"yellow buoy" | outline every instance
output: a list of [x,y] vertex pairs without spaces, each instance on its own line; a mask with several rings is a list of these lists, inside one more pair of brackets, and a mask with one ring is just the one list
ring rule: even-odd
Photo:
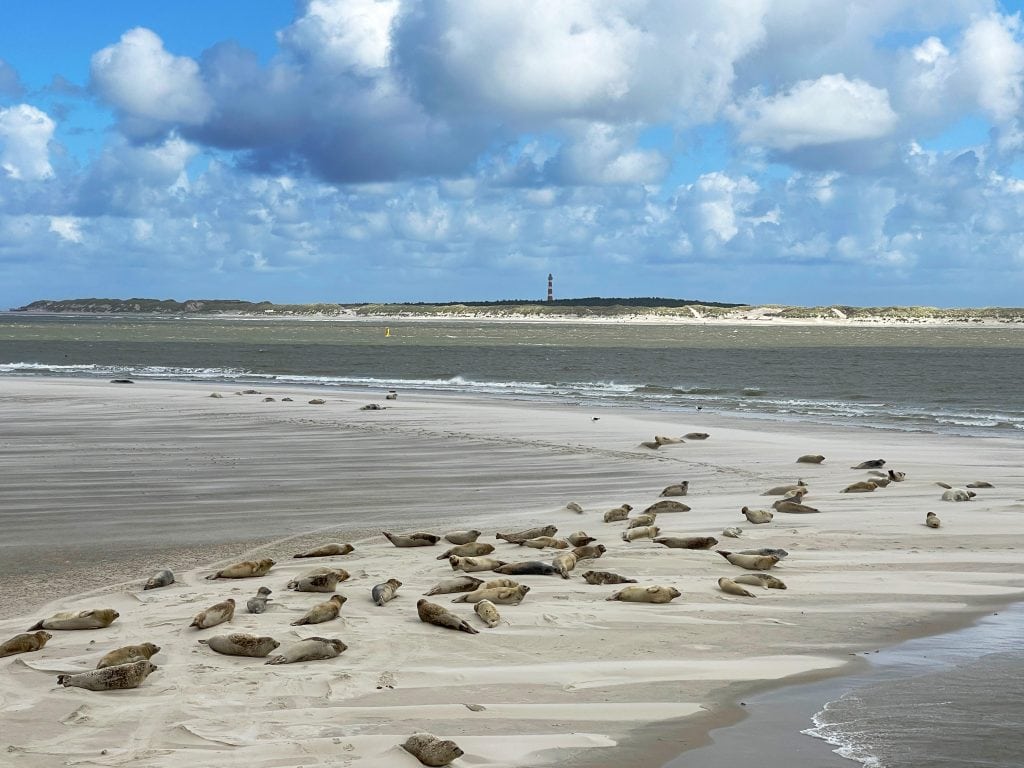
[[389,327],[386,327],[385,332],[385,337],[389,337],[391,336],[391,332]]

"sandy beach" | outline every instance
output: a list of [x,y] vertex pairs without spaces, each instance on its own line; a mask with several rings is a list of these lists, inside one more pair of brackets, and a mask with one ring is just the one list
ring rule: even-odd
[[[395,402],[378,395],[267,387],[246,396],[212,384],[0,378],[0,525],[0,643],[56,611],[114,607],[121,617],[104,630],[58,631],[41,651],[0,658],[0,765],[265,766],[414,766],[420,763],[397,746],[417,730],[452,739],[466,752],[454,766],[658,766],[703,741],[708,727],[736,717],[736,697],[785,681],[838,673],[868,650],[958,624],[1024,597],[1020,553],[1024,540],[1024,442],[737,420],[707,412],[678,414],[535,404],[400,392]],[[440,556],[450,544],[396,549],[379,532],[478,530],[502,561],[547,560],[557,553],[496,541],[495,532],[555,524],[559,537],[583,529],[608,549],[600,559],[581,561],[570,576],[514,576],[531,590],[520,605],[498,606],[503,622],[490,629],[455,594],[430,597],[470,622],[480,634],[454,632],[418,621],[416,599],[454,571]],[[311,636],[342,639],[349,648],[336,659],[267,667],[262,660],[216,654],[196,641],[232,631],[272,636],[284,645]],[[98,692],[56,686],[56,674],[89,670],[108,650],[144,641],[159,644],[155,672],[135,690]],[[667,549],[646,539],[623,541],[626,522],[603,523],[603,512],[626,502],[641,513],[667,484],[689,480],[688,511],[659,514],[660,535],[718,537],[712,550]],[[782,547],[790,554],[772,569],[787,590],[750,588],[757,598],[724,594],[716,580],[747,573],[713,552]],[[289,624],[327,596],[289,591],[286,582],[319,565],[343,568],[352,575],[336,589],[347,598],[339,619],[312,627]],[[589,569],[613,571],[648,585],[673,586],[683,594],[664,605],[607,601],[618,585],[589,585],[580,576]],[[776,514],[768,524],[749,524],[740,507],[772,509],[766,488],[804,479],[817,514]],[[865,494],[839,492],[870,475],[851,466],[880,457],[907,479]],[[278,563],[262,578],[207,581],[206,576],[233,562],[263,557]],[[209,629],[188,628],[195,613],[230,596],[239,603],[232,622]],[[959,487],[978,479],[993,483],[967,503],[943,502],[937,480]],[[295,560],[291,555],[324,542],[350,542],[352,554]],[[396,599],[382,607],[371,602],[371,587],[390,578],[403,582]],[[262,585],[274,590],[267,613],[248,614],[244,603]],[[649,450],[641,442],[695,431],[711,437]],[[175,585],[143,592],[144,579],[165,566],[175,571]],[[820,466],[794,463],[809,452],[827,456]],[[923,525],[930,510],[943,520],[938,530]],[[739,539],[721,535],[731,525],[743,529]],[[387,409],[360,411],[370,401]]]

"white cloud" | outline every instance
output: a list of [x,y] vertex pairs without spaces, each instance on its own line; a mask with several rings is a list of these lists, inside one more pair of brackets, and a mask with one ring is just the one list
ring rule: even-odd
[[600,123],[592,123],[579,126],[569,132],[571,140],[551,162],[557,169],[557,177],[564,182],[576,184],[641,184],[659,181],[667,171],[669,163],[658,151],[634,149],[634,131],[618,129],[611,125]]
[[83,243],[83,237],[80,227],[81,223],[78,219],[68,216],[55,216],[50,218],[49,228],[51,232],[55,233],[68,242],[77,243]]
[[53,176],[53,169],[49,160],[49,145],[56,127],[54,121],[43,111],[30,105],[22,104],[5,109],[0,107],[0,168],[10,178],[27,181],[39,181]]
[[976,86],[978,104],[998,122],[1005,123],[1014,119],[1021,109],[1022,95],[1024,91],[1024,51],[1016,38],[1022,28],[1019,16],[1006,17],[993,14],[977,21],[966,30],[961,55],[961,65]]
[[754,93],[746,97],[728,115],[738,128],[740,140],[746,143],[788,151],[802,147],[824,145],[841,142],[882,138],[896,126],[897,118],[890,105],[887,91],[860,80],[849,80],[842,74],[825,75],[813,81],[801,81],[783,94],[767,97]]
[[208,117],[213,107],[199,72],[199,65],[192,58],[175,56],[165,50],[162,39],[149,29],[138,27],[125,32],[118,43],[104,48],[93,55],[91,61],[91,73],[93,85],[99,94],[119,111],[133,118],[149,121],[190,125],[199,124]]
[[278,38],[285,45],[334,69],[354,69],[368,71],[387,67],[391,45],[391,26],[400,8],[399,0],[306,0],[302,15],[291,26],[279,33]]

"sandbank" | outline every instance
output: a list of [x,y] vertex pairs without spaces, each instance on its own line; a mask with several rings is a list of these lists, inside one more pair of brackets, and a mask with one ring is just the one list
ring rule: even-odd
[[[113,606],[122,616],[106,630],[60,632],[39,652],[0,659],[0,753],[28,768],[71,762],[98,765],[169,766],[419,765],[395,745],[421,729],[455,740],[467,754],[452,765],[660,766],[681,749],[699,744],[709,723],[735,717],[735,697],[765,686],[842,671],[864,651],[955,623],[1024,597],[1019,561],[1024,537],[1024,442],[733,420],[707,412],[687,414],[551,405],[407,393],[385,403],[382,394],[277,388],[246,396],[208,383],[139,382],[0,378],[0,464],[5,490],[0,512],[0,641],[58,610]],[[519,606],[498,606],[505,622],[491,630],[449,595],[431,597],[474,623],[477,636],[420,623],[414,603],[432,584],[451,575],[442,546],[395,549],[379,531],[479,529],[504,561],[548,559],[554,554],[496,541],[493,533],[550,523],[563,535],[582,528],[609,548],[603,558],[578,565],[571,578],[518,576],[532,591]],[[723,550],[781,546],[791,554],[773,570],[788,590],[758,590],[754,599],[724,595],[716,579],[744,573],[712,551],[670,550],[645,540],[623,542],[624,523],[602,523],[603,512],[625,502],[641,512],[668,483],[690,480],[689,512],[662,514],[662,534],[716,535]],[[341,638],[349,649],[335,660],[269,667],[260,660],[216,655],[196,640],[230,632],[266,633],[283,642],[315,635]],[[111,648],[147,640],[161,645],[156,671],[137,690],[102,693],[57,687],[56,673],[89,669]],[[311,628],[289,624],[324,596],[287,591],[287,580],[319,564],[344,568],[352,574],[337,590],[348,598],[340,619]],[[618,587],[587,585],[579,575],[592,567],[678,588],[683,596],[664,606],[605,601]],[[749,525],[738,511],[743,506],[771,508],[761,490],[799,478],[806,479],[817,515],[777,515],[768,525]],[[907,474],[907,480],[867,494],[841,494],[841,488],[868,475],[850,466],[874,457]],[[279,563],[262,579],[207,581],[205,576],[233,561],[270,556]],[[196,612],[229,596],[240,603],[232,623],[200,632],[187,626]],[[974,479],[993,482],[969,503],[942,502],[936,480],[960,486]],[[293,560],[291,554],[325,541],[350,541],[356,551],[341,557]],[[404,582],[397,599],[381,608],[370,602],[370,588],[391,576]],[[707,431],[712,438],[648,450],[641,440]],[[270,611],[246,614],[244,600],[265,584],[274,591]],[[161,590],[141,591],[146,576],[169,565],[178,582]],[[805,452],[826,455],[821,466],[793,463]],[[926,511],[937,511],[944,524],[936,531],[923,525]],[[726,525],[744,529],[739,540],[721,536]],[[583,505],[583,515],[565,509],[570,500]],[[368,401],[388,408],[361,412]]]

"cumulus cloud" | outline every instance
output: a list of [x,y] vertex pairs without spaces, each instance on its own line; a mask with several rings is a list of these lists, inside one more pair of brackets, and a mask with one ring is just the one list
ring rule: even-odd
[[841,74],[829,74],[812,81],[801,81],[785,92],[774,96],[764,96],[756,92],[743,99],[728,115],[738,128],[740,140],[746,143],[787,151],[803,147],[879,138],[886,136],[896,125],[897,117],[890,105],[887,91],[860,80],[850,80]]
[[19,180],[36,181],[53,177],[53,171],[49,158],[49,144],[55,131],[55,123],[44,111],[27,104],[22,104],[0,110],[0,168],[8,177]]
[[209,115],[212,105],[199,72],[199,66],[193,59],[174,55],[165,50],[162,39],[151,30],[139,27],[124,33],[118,43],[102,49],[91,57],[92,84],[97,93],[123,115],[129,130],[142,133],[155,131],[168,124],[196,125],[203,122]]
[[51,232],[55,233],[64,240],[73,243],[79,243],[83,242],[83,236],[80,227],[81,222],[76,218],[65,216],[54,216],[49,218],[49,228]]

